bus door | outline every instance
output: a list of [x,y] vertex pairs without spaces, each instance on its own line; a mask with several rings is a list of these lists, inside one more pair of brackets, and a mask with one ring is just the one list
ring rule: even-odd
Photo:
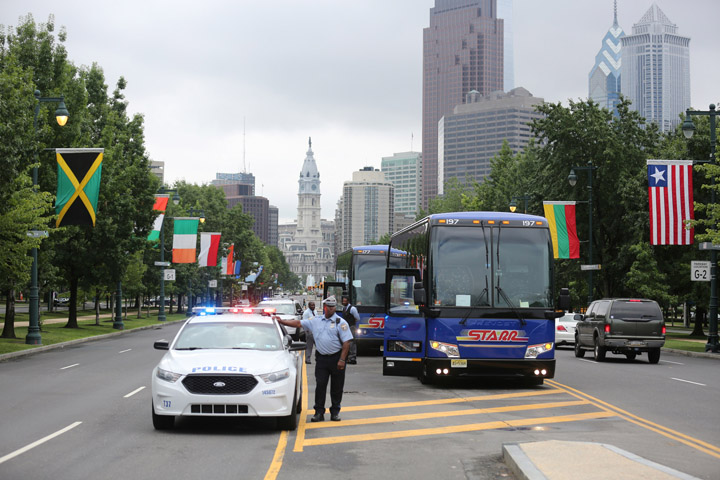
[[342,304],[341,303],[342,296],[347,294],[347,285],[343,282],[324,282],[322,299],[324,300],[329,296],[335,296],[338,305]]
[[424,301],[420,271],[416,269],[410,269],[388,268],[386,272],[385,295],[385,308],[386,314],[383,345],[383,375],[402,375],[417,376],[421,371],[423,357],[425,356],[427,335],[425,318],[424,313],[420,306]]

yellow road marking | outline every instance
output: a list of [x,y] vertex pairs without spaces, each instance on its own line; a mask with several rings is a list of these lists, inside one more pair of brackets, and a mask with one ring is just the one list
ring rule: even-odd
[[437,405],[468,402],[493,400],[513,398],[531,397],[541,395],[547,395],[565,393],[565,391],[558,389],[550,389],[546,390],[521,392],[506,394],[485,395],[472,397],[465,397],[424,401],[381,404],[342,407],[342,411],[347,412],[352,411],[383,410],[391,408],[401,408],[422,406]]
[[548,379],[549,383],[559,388],[566,390],[569,394],[582,399],[588,399],[591,403],[604,410],[613,412],[622,418],[630,422],[684,444],[715,457],[720,459],[720,448],[696,438],[684,434],[637,416],[576,389]]
[[507,412],[531,410],[550,408],[556,408],[581,405],[591,403],[585,400],[572,400],[563,402],[528,404],[498,407],[452,411],[434,412],[372,418],[366,418],[350,420],[344,420],[341,422],[317,424],[319,423],[307,425],[306,429],[330,428],[363,425],[387,423],[438,418],[445,418],[455,416],[476,415],[481,414]]
[[576,421],[611,417],[617,415],[613,412],[601,411],[603,412],[595,412],[563,416],[488,422],[453,426],[398,431],[381,433],[350,435],[311,439],[306,439],[304,446],[314,446],[353,442],[358,442],[413,437],[433,435],[438,435],[505,428]]
[[280,435],[273,459],[267,472],[264,478],[266,480],[275,480],[282,466],[282,461],[284,456],[284,452],[287,444],[288,431],[283,430]]
[[304,387],[304,391],[302,403],[302,409],[300,414],[300,418],[296,434],[295,445],[293,451],[296,452],[303,452],[303,445],[305,438],[305,431],[307,427],[308,404],[311,393],[308,388],[307,369],[307,364],[303,363],[302,372],[302,383]]

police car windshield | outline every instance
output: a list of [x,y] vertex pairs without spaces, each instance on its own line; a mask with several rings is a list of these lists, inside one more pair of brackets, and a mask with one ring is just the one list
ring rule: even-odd
[[214,323],[186,324],[173,349],[180,350],[211,349],[242,349],[263,350],[267,351],[278,350],[282,349],[282,340],[275,326],[269,324],[251,323],[218,322]]

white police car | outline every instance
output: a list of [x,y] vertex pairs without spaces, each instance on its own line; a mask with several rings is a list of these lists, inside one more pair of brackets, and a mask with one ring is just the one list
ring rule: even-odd
[[159,430],[173,428],[175,417],[182,416],[239,417],[244,416],[277,417],[278,428],[293,431],[297,425],[297,415],[301,410],[302,386],[301,375],[302,357],[296,352],[305,350],[305,343],[293,342],[281,325],[268,315],[262,315],[255,310],[234,308],[195,309],[196,315],[188,319],[171,343],[164,340],[155,342],[154,348],[168,351],[152,372],[152,417],[154,427]]
[[[302,317],[302,309],[298,303],[290,299],[279,299],[264,299],[258,303],[257,307],[262,308],[264,313],[280,316],[279,317],[284,320],[300,320]],[[300,331],[294,327],[285,327],[286,331],[296,340],[303,339],[302,330]]]

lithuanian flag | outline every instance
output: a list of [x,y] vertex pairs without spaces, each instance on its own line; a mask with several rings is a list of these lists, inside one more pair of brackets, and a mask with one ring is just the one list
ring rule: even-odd
[[196,259],[197,235],[198,231],[199,217],[181,217],[175,218],[174,225],[173,250],[173,263],[195,263]]
[[579,242],[576,230],[575,207],[576,202],[560,201],[543,201],[545,217],[547,217],[552,239],[554,258],[560,258],[564,259],[579,258]]

